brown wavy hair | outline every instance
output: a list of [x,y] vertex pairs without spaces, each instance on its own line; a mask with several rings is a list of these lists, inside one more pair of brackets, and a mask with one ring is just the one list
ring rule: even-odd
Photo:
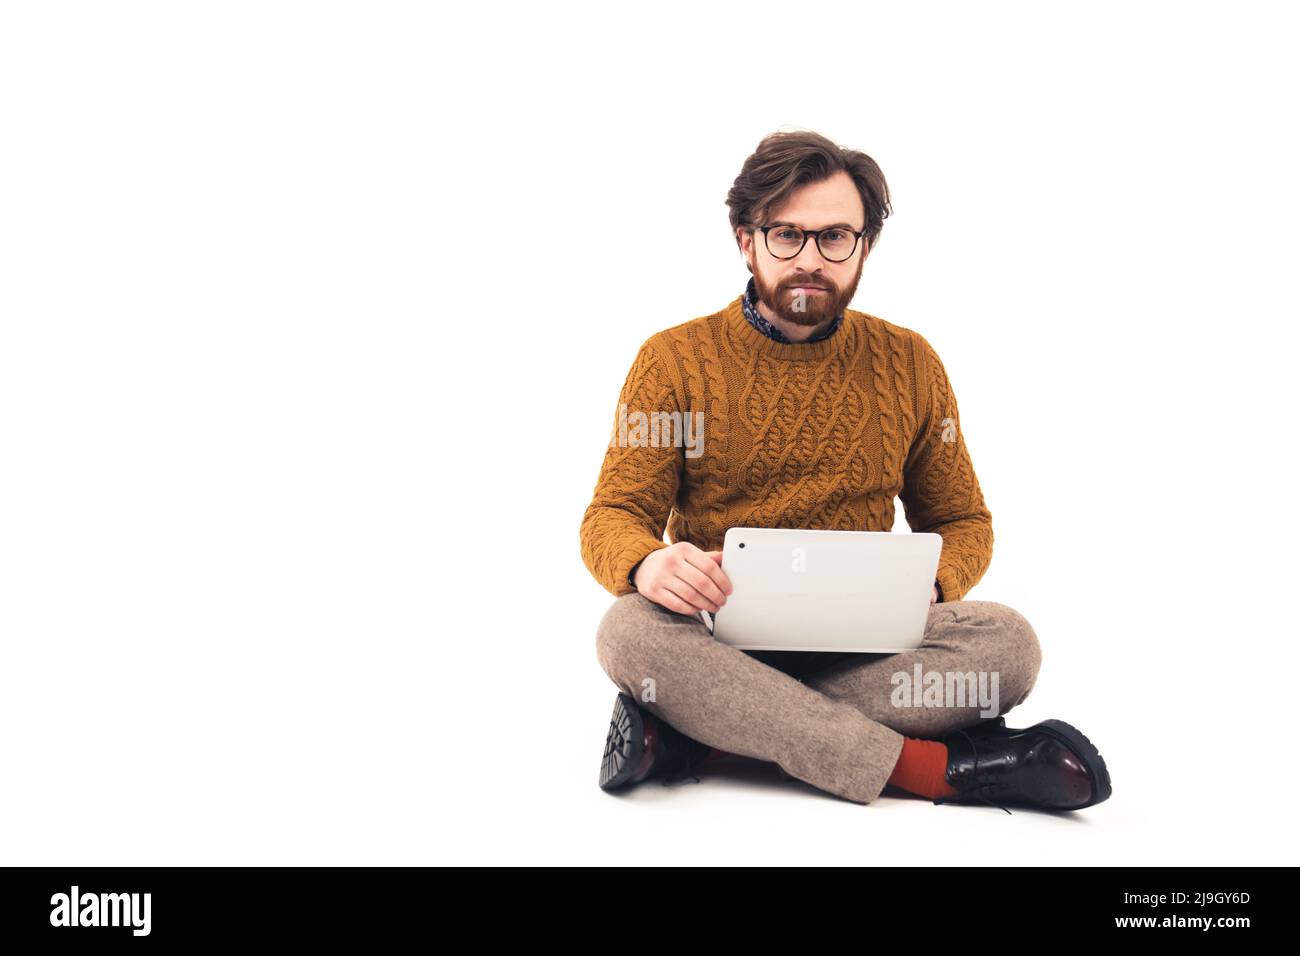
[[865,153],[838,146],[826,137],[811,131],[774,132],[762,139],[754,152],[745,161],[726,198],[732,234],[739,248],[740,240],[736,232],[739,227],[756,225],[790,198],[793,192],[804,185],[821,181],[842,170],[851,176],[860,194],[865,211],[866,242],[871,249],[883,228],[883,220],[892,213],[887,183],[878,164]]

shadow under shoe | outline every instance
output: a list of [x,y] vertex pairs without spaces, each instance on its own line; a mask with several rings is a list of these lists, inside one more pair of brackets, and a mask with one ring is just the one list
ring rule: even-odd
[[699,782],[693,771],[711,752],[713,748],[688,737],[649,711],[641,708],[630,695],[620,692],[616,698],[607,734],[598,783],[602,789],[609,791],[636,784],[649,779],[661,779],[665,785],[689,777]]
[[1060,720],[1045,720],[1026,729],[1007,728],[1001,718],[952,732],[942,739],[950,754],[944,778],[958,793],[933,800],[934,804],[982,802],[1011,813],[1003,804],[1020,805],[1052,810],[1079,810],[1110,798],[1112,787],[1106,764],[1094,745],[1079,730]]

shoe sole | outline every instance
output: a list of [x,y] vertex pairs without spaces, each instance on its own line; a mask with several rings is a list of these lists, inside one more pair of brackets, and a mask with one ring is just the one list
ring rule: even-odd
[[1112,792],[1111,780],[1104,760],[1095,746],[1081,731],[1066,722],[1055,719],[1047,719],[1034,726],[1059,740],[1081,758],[1094,783],[1092,798],[1086,803],[1068,809],[1074,810],[1086,808],[1102,802],[1110,797]]
[[616,699],[608,730],[601,766],[599,784],[602,790],[614,790],[624,785],[635,773],[645,753],[643,714],[630,696],[620,692]]

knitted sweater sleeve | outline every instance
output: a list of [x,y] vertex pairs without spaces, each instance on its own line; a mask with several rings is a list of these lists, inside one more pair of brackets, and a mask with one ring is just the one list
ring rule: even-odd
[[682,411],[662,357],[649,339],[640,348],[627,375],[615,411],[614,425],[593,494],[580,525],[580,548],[585,565],[600,584],[617,597],[636,590],[627,577],[632,568],[655,549],[667,547],[663,535],[680,486],[684,450],[668,441],[654,441],[655,432],[662,431],[671,439],[671,429],[654,428],[659,413]]
[[945,601],[959,601],[981,579],[991,562],[993,546],[992,522],[960,428],[957,400],[943,365],[930,343],[917,334],[919,419],[920,425],[904,466],[904,486],[899,496],[903,504],[907,521],[913,532],[937,532],[944,538],[936,577]]

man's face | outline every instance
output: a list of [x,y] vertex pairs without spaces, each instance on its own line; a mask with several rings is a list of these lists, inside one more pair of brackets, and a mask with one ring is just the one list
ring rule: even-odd
[[[855,294],[869,251],[863,236],[851,257],[842,262],[832,262],[823,257],[814,239],[809,236],[801,252],[793,259],[778,259],[768,251],[762,232],[740,229],[738,233],[742,250],[753,274],[760,303],[772,314],[794,325],[813,327],[827,322],[845,310]],[[822,181],[808,184],[795,191],[784,206],[774,210],[760,225],[790,224],[803,229],[821,229],[836,225],[854,232],[864,229],[865,213],[861,197],[850,176],[843,170]]]

